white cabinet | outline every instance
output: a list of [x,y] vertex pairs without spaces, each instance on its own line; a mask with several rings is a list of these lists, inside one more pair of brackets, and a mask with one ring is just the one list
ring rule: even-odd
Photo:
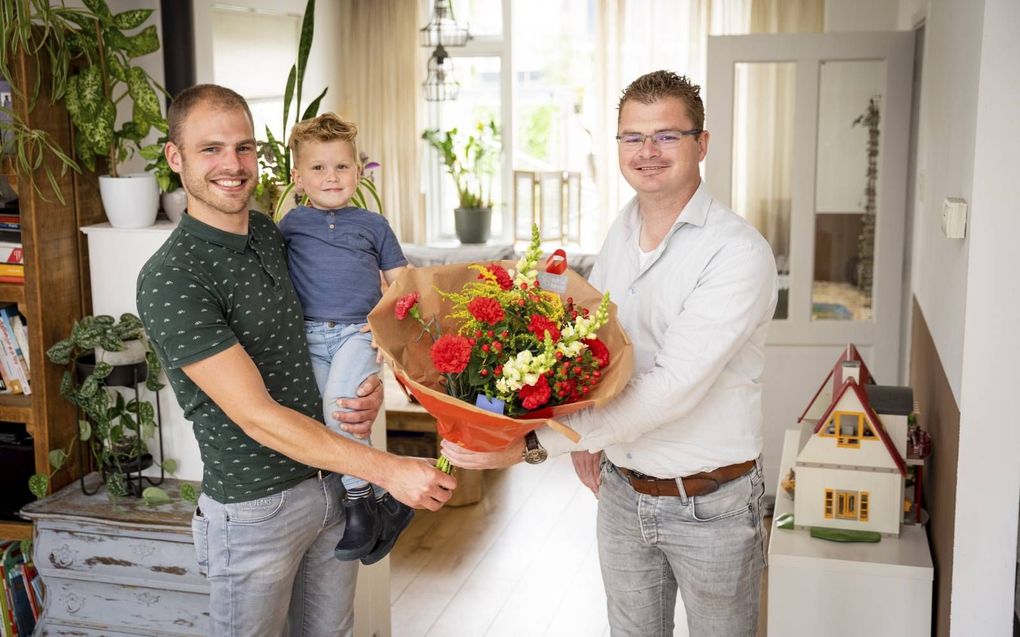
[[[883,537],[879,543],[836,543],[810,537],[806,529],[778,529],[773,523],[768,555],[768,634],[789,637],[827,635],[831,637],[889,637],[930,636],[932,592],[934,571],[924,526],[904,526],[899,538]],[[785,434],[780,474],[784,476],[795,459],[800,432],[788,429]],[[793,510],[793,503],[782,489],[778,487],[774,518]]]

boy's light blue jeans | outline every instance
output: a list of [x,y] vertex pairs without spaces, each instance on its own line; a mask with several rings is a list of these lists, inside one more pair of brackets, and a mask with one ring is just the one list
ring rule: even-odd
[[290,637],[337,637],[353,635],[353,607],[358,561],[336,561],[333,552],[345,529],[343,510],[339,503],[342,488],[339,474],[311,477],[281,493],[247,502],[222,504],[202,494],[191,525],[200,570],[206,573],[210,586],[210,633],[217,637],[281,636],[286,628]]
[[[330,428],[359,443],[371,446],[370,438],[358,438],[340,428],[340,422],[331,417],[334,411],[348,411],[336,405],[336,399],[356,397],[358,386],[370,375],[379,373],[380,368],[376,360],[376,350],[371,347],[371,333],[360,332],[366,323],[345,324],[333,321],[321,321],[305,320],[304,325],[314,375],[322,397],[322,408],[325,422]],[[344,475],[343,483],[346,490],[362,487],[369,483],[359,477]],[[372,485],[377,497],[385,492]]]
[[761,573],[765,563],[765,535],[760,509],[764,491],[760,457],[752,471],[721,486],[716,492],[697,497],[675,496],[656,497],[637,493],[611,463],[604,463],[598,506],[597,537],[612,636],[648,637],[673,635],[673,620],[678,587],[685,605],[691,637],[752,637],[756,634]]

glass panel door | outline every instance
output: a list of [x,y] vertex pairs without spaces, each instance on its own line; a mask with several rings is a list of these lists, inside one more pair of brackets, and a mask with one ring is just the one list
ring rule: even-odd
[[882,94],[885,86],[885,61],[829,61],[823,60],[819,67],[819,96],[815,201],[815,243],[811,309],[811,320],[872,320],[875,241],[878,209],[877,192],[881,123]]
[[780,279],[779,296],[774,319],[788,319],[790,231],[791,213],[795,77],[796,64],[791,62],[765,62],[761,63],[736,63],[734,75],[733,171],[731,202],[733,210],[753,223],[772,246]]

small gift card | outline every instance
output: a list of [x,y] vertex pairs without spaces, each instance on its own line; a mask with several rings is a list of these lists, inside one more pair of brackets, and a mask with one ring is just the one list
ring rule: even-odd
[[565,273],[567,266],[566,252],[562,249],[557,249],[547,258],[545,271],[538,272],[538,282],[543,289],[560,294],[565,294],[567,287],[567,277]]
[[491,412],[502,415],[504,412],[505,403],[501,400],[493,398],[490,398],[483,394],[479,394],[476,399],[476,406]]
[[565,294],[567,287],[567,276],[563,274],[554,274],[547,272],[539,272],[537,278],[542,289],[560,294]]

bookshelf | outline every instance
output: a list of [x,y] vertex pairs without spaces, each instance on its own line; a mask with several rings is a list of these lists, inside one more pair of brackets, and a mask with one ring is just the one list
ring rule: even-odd
[[[34,466],[37,472],[48,472],[48,454],[52,449],[69,448],[74,438],[77,419],[76,409],[58,393],[63,368],[48,363],[44,352],[54,343],[68,335],[75,320],[91,310],[88,276],[87,249],[79,228],[104,219],[98,191],[98,181],[94,173],[73,174],[70,170],[61,177],[57,159],[48,153],[44,160],[57,176],[57,185],[64,201],[47,192],[45,197],[34,191],[32,182],[47,183],[41,167],[30,175],[16,174],[9,158],[0,159],[0,171],[18,193],[25,267],[25,282],[21,284],[0,283],[0,302],[17,304],[25,319],[29,345],[28,354],[32,372],[31,395],[0,394],[0,420],[24,424],[33,441]],[[49,95],[50,80],[45,60],[39,60],[20,52],[13,58],[11,83],[14,88],[13,109],[30,127],[45,130],[62,148],[72,148],[72,129],[64,104],[52,102]],[[28,539],[33,535],[30,522],[0,520],[0,539]],[[73,448],[66,466],[52,478],[52,490],[56,491],[78,477],[78,455]],[[30,94],[37,67],[42,73],[41,89],[35,108],[30,112],[21,95]],[[23,478],[4,476],[0,481],[0,488],[8,488],[6,481]]]

